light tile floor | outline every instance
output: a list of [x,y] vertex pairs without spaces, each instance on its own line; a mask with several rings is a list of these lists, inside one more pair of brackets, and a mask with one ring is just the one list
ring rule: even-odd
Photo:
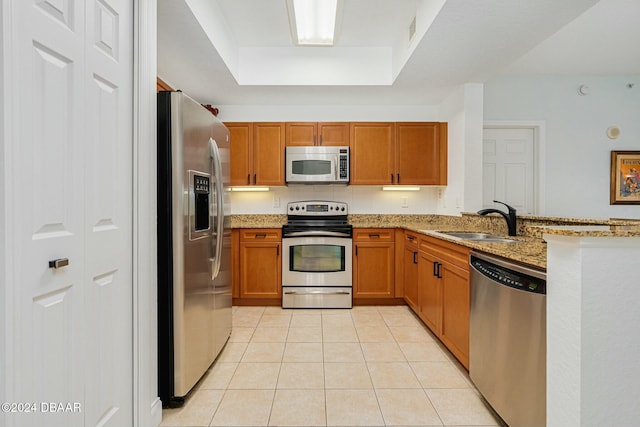
[[368,307],[341,310],[290,310],[277,307],[234,307],[232,335],[219,357],[195,388],[182,408],[163,410],[162,426],[497,426],[501,425],[484,404],[469,379],[467,373],[406,306]]

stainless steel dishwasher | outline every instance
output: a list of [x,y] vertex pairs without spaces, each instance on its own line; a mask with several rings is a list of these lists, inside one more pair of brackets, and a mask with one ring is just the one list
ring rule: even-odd
[[470,257],[471,275],[470,330],[470,378],[487,401],[504,421],[511,427],[546,426],[546,273],[526,266],[480,252],[472,251]]

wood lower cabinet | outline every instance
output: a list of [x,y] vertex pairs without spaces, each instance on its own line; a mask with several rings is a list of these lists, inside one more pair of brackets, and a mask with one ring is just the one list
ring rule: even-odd
[[403,296],[405,301],[414,311],[418,312],[418,276],[419,254],[419,238],[417,234],[407,231],[402,234],[403,243],[402,260],[402,267],[403,273],[402,277],[403,285]]
[[282,250],[281,229],[240,229],[237,233],[238,250],[237,255],[237,262],[232,263],[237,267],[237,298],[244,299],[271,299],[280,301],[282,296],[281,277]]
[[395,298],[395,229],[376,229],[364,228],[362,229],[354,229],[353,244],[353,298]]
[[452,265],[448,265],[444,263],[441,272],[443,284],[442,295],[442,301],[443,311],[442,316],[441,339],[443,342],[468,370],[469,364],[469,311],[470,301],[469,270]]
[[438,271],[438,258],[424,251],[420,251],[419,256],[418,289],[419,287],[418,306],[418,315],[425,324],[439,337],[441,333],[442,321],[442,293],[443,283]]
[[285,146],[349,146],[349,122],[286,122],[285,126],[286,131]]
[[418,284],[419,291],[418,304],[418,315],[425,323],[441,340],[458,360],[468,369],[469,363],[469,311],[470,307],[469,266],[468,262],[470,249],[463,246],[447,242],[427,236],[421,236],[420,241]]

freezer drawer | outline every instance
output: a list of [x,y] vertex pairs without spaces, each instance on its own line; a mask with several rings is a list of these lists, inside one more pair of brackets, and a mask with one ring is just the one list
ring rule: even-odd
[[283,299],[282,308],[352,308],[352,287],[283,287]]

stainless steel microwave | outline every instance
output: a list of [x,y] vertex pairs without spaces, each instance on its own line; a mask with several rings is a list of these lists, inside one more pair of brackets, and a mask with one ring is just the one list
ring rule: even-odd
[[349,181],[349,146],[287,146],[285,153],[285,176],[287,184],[347,184]]

